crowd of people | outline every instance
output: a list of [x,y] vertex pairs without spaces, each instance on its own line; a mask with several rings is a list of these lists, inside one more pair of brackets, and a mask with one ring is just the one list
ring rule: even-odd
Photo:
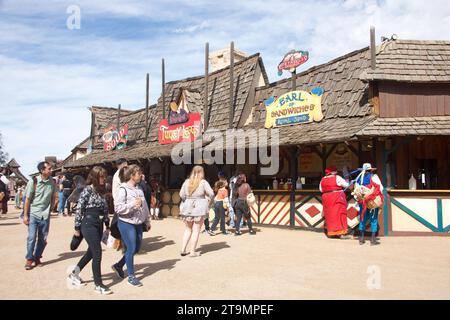
[[[110,267],[120,279],[127,279],[127,283],[135,288],[143,285],[135,276],[134,257],[140,249],[144,232],[149,231],[151,227],[150,219],[158,219],[161,189],[157,183],[147,184],[141,167],[134,164],[128,164],[125,159],[118,159],[117,170],[113,177],[109,177],[105,168],[98,166],[92,168],[86,180],[80,176],[71,178],[61,175],[54,180],[51,176],[52,167],[48,162],[42,162],[38,164],[39,175],[29,181],[24,192],[23,221],[28,227],[28,232],[25,269],[30,270],[42,264],[41,259],[47,243],[50,221],[50,212],[56,207],[60,215],[70,215],[70,202],[76,203],[75,210],[74,229],[72,243],[76,242],[75,249],[83,239],[87,242],[88,249],[67,278],[72,285],[80,286],[85,284],[80,276],[80,272],[91,262],[96,293],[111,294],[111,290],[103,284],[101,270],[102,252],[101,243],[105,241],[105,233],[119,240],[123,246],[123,257]],[[208,235],[214,235],[218,226],[222,235],[230,235],[227,225],[233,229],[236,236],[240,236],[244,220],[248,228],[248,235],[256,235],[252,222],[250,208],[255,203],[255,197],[244,173],[238,171],[229,181],[222,171],[213,187],[207,182],[203,166],[195,166],[183,184],[179,194],[182,201],[180,205],[180,217],[185,225],[180,252],[181,256],[198,257],[197,246],[203,224]],[[319,187],[322,193],[324,218],[328,237],[348,238],[346,189],[352,188],[354,196],[359,198],[361,219],[360,228],[360,244],[364,243],[365,224],[370,220],[372,234],[371,245],[379,244],[376,238],[378,212],[382,202],[382,183],[370,164],[364,164],[359,175],[351,182],[339,176],[335,167],[327,168]],[[209,227],[209,212],[212,207],[215,214]],[[363,197],[364,190],[372,191]],[[127,277],[124,271],[126,265]]]

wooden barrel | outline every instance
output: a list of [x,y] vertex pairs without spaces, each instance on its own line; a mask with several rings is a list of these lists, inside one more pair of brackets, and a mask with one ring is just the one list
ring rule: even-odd
[[169,205],[163,205],[161,209],[161,210],[163,217],[168,217],[170,214],[170,210],[171,212]]
[[171,195],[172,194],[168,191],[165,191],[162,195],[162,201],[165,205],[166,204],[170,203]]
[[179,204],[181,201],[181,199],[178,192],[174,192],[172,195],[172,202],[175,204]]
[[180,213],[179,207],[176,205],[174,205],[173,207],[172,205],[171,214],[174,217],[178,217],[179,215],[179,211]]

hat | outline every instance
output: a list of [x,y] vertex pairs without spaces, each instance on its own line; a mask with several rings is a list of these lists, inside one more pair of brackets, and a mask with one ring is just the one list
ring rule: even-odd
[[331,167],[327,167],[325,170],[325,174],[328,175],[334,173],[332,172],[337,172],[337,168],[334,166],[329,166]]
[[376,170],[378,168],[373,168],[370,163],[364,163],[362,169],[366,171]]

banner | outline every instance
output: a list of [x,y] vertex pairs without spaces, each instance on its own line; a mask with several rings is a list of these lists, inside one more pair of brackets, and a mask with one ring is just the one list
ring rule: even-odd
[[200,136],[201,132],[201,113],[189,113],[187,122],[180,124],[169,125],[169,119],[164,119],[160,121],[159,130],[159,142],[162,144],[170,144],[182,142],[187,141],[191,142],[196,140]]
[[295,91],[289,92],[283,95],[276,100],[273,96],[264,101],[266,108],[266,116],[265,127],[269,128],[300,123],[308,123],[314,121],[318,122],[323,119],[321,104],[321,98],[323,94],[323,90],[320,88],[314,88],[310,93],[303,91]]
[[115,126],[111,126],[105,129],[102,138],[104,145],[104,150],[107,151],[115,150],[115,149],[119,150],[125,148],[128,138],[128,124],[125,124],[123,128],[119,131],[117,131],[117,127]]

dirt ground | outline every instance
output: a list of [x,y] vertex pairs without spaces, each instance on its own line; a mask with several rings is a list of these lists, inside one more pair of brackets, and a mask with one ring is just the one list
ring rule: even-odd
[[80,288],[75,288],[67,284],[66,278],[69,271],[83,254],[86,247],[85,241],[76,252],[70,252],[69,245],[73,231],[73,217],[52,217],[48,242],[43,258],[44,265],[29,271],[24,270],[27,229],[18,219],[18,211],[10,207],[10,213],[0,220],[0,299],[180,299],[450,299],[450,237],[393,237],[381,238],[381,246],[370,247],[369,243],[361,247],[356,240],[331,240],[319,233],[257,226],[258,232],[254,237],[245,232],[241,237],[218,235],[213,237],[202,234],[199,243],[200,257],[181,257],[179,253],[184,225],[180,220],[170,218],[152,222],[152,230],[144,235],[142,251],[135,259],[137,277],[142,281],[144,287],[136,288],[130,287],[125,280],[118,280],[109,267],[120,258],[120,252],[104,247],[102,265],[104,283],[115,292],[108,297],[95,294],[90,263],[80,275],[89,284]]

